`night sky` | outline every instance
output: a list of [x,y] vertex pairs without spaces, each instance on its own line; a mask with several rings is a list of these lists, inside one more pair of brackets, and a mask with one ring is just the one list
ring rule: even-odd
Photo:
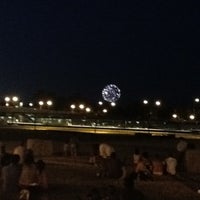
[[172,102],[184,102],[200,95],[200,6],[198,1],[189,1],[185,2],[152,0],[107,1],[82,0],[64,1],[39,0],[29,1],[8,1],[2,0],[0,6],[0,95],[17,94],[24,98],[31,97],[37,90],[44,90],[68,97],[78,93],[94,100],[100,99],[102,90],[108,83],[116,84],[121,90],[120,102],[128,102],[144,98],[161,99]]

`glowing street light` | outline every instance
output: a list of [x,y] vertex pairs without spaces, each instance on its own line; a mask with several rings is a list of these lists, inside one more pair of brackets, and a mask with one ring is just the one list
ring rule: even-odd
[[111,102],[111,106],[114,107],[116,106],[116,103],[115,102]]
[[50,100],[49,99],[46,103],[48,107],[48,108],[52,106],[53,104],[54,103]]
[[194,114],[190,114],[189,116],[190,120],[194,120],[195,119],[195,115]]
[[76,105],[75,104],[71,104],[70,107],[73,111],[76,107]]
[[39,101],[38,103],[40,107],[40,110],[44,104],[44,101]]
[[107,109],[103,109],[102,111],[103,113],[107,113],[109,111]]
[[197,104],[198,102],[199,104],[200,100],[199,98],[195,98],[194,100]]
[[91,108],[87,107],[85,108],[87,109],[85,109],[87,113],[91,112]]
[[82,111],[85,107],[84,104],[80,104],[79,107]]
[[11,98],[7,96],[6,96],[4,100],[6,101],[4,102],[10,102]]
[[161,101],[157,100],[156,102],[155,100],[155,105],[157,106],[161,106]]
[[148,100],[144,99],[146,100],[143,100],[143,104],[146,105],[149,103]]
[[20,99],[16,96],[13,96],[12,99],[13,102],[18,102],[19,100]]
[[31,101],[29,104],[30,107],[33,107],[33,103]]
[[104,102],[100,101],[98,103],[100,106],[104,104],[102,103]]
[[178,117],[178,115],[174,113],[173,115],[172,113],[172,117],[175,119],[179,118]]
[[23,102],[19,102],[19,106],[22,107],[23,107],[24,103],[23,105]]

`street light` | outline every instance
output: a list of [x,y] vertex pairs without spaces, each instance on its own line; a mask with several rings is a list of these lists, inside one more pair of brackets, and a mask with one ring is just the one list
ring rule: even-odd
[[33,107],[33,103],[31,101],[29,104],[30,107]]
[[111,106],[114,107],[116,106],[116,103],[115,102],[111,102]]
[[[148,129],[150,131],[152,117],[153,115],[154,114],[154,118],[155,116],[156,115],[153,113],[158,112],[158,111],[152,108],[159,107],[161,106],[161,101],[159,100],[153,101],[155,102],[150,104],[149,100],[145,99],[142,101],[142,102],[145,107],[146,107],[145,109],[145,113],[144,113],[145,117],[145,123],[147,123]],[[158,113],[156,114],[157,116],[158,114]],[[147,114],[145,114],[146,113],[147,111]]]
[[194,120],[195,119],[195,115],[194,114],[190,114],[189,117],[190,120]]
[[3,99],[5,100],[5,105],[8,106],[12,105],[13,106],[18,107],[18,105],[19,97],[15,96],[13,96],[11,97],[7,96]]
[[103,109],[102,111],[103,113],[107,113],[109,111],[107,109]]
[[102,103],[104,102],[100,101],[98,103],[100,106],[104,104]]
[[178,117],[178,115],[174,113],[173,115],[172,113],[172,117],[175,119],[179,118]]
[[12,99],[13,102],[18,102],[19,98],[17,96],[13,96]]
[[75,104],[71,104],[70,107],[73,111],[76,107],[76,105]]
[[11,98],[7,96],[4,98],[5,102],[10,102]]
[[161,106],[161,101],[157,100],[156,102],[155,100],[155,105],[157,106]]
[[79,107],[82,111],[85,107],[84,104],[80,104]]
[[87,109],[85,109],[87,113],[91,112],[91,108],[87,107],[85,108]]
[[40,107],[41,110],[43,105],[44,105],[44,101],[39,101],[38,103]]
[[52,106],[53,104],[54,103],[50,100],[49,99],[46,103],[48,107],[48,108]]
[[148,100],[144,99],[146,100],[143,100],[143,104],[146,105],[149,103]]
[[19,106],[22,107],[23,107],[24,103],[23,102],[19,102]]

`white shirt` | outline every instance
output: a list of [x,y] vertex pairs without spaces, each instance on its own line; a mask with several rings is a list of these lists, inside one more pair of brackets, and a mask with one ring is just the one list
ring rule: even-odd
[[177,174],[176,173],[177,160],[176,159],[172,157],[169,157],[165,160],[166,164],[166,170],[169,174],[173,175]]

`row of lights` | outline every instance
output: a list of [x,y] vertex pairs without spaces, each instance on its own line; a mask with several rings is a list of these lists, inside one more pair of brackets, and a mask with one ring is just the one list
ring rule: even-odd
[[[12,105],[12,106],[17,107],[23,107],[23,102],[19,101],[19,97],[15,96],[11,96],[11,97],[9,96],[7,96],[4,98],[5,102],[5,106],[7,106],[8,107]],[[47,106],[49,107],[53,105],[53,101],[49,100],[45,101],[40,100],[38,103],[38,104],[40,107],[41,108],[46,105]],[[33,107],[34,105],[31,101],[29,104],[30,107]]]
[[[190,120],[195,120],[195,115],[194,114],[190,114],[189,117]],[[175,113],[173,115],[172,113],[172,118],[177,119],[180,117]]]
[[[161,101],[160,100],[156,100],[155,103],[156,106],[161,106]],[[143,99],[143,103],[144,105],[148,105],[149,103],[149,101],[145,99],[144,101]]]
[[[19,97],[15,96],[9,97],[11,96],[6,96],[4,100],[5,100],[5,104],[7,107],[13,105],[11,106],[19,107],[23,107],[23,102],[19,102]],[[85,110],[87,112],[85,113],[89,113],[93,110],[91,108],[87,106],[87,107],[83,104],[79,104],[78,106],[74,104],[71,104],[70,107],[73,112],[77,107],[81,110]],[[45,106],[49,107],[48,108],[52,106],[53,105],[53,101],[49,100],[46,101],[40,100],[38,103],[40,109],[41,109]],[[105,108],[103,108],[102,111],[103,113],[107,113],[109,111]],[[109,104],[113,107],[116,106],[116,103],[113,102]],[[97,103],[101,106],[103,106],[104,103],[101,101],[100,101]],[[28,105],[31,107],[35,106],[34,105],[31,101]]]
[[[156,107],[157,105],[158,107],[161,106],[161,101],[159,100],[157,100],[154,102]],[[173,114],[172,115],[173,120],[174,119],[178,119],[180,117],[175,113]],[[195,120],[195,115],[194,114],[190,114],[189,117],[190,120]],[[145,99],[144,101],[143,99],[143,104],[145,105],[149,104],[149,101]],[[199,98],[195,98],[194,100],[197,104],[198,102],[199,104],[200,100]]]
[[[23,102],[21,102],[19,101],[19,97],[15,96],[6,96],[4,100],[5,100],[5,105],[8,106],[13,105],[11,106],[19,107],[17,106],[23,107]],[[81,110],[85,110],[88,113],[92,112],[90,107],[86,107],[84,104],[80,104],[77,106],[75,104],[71,104],[70,108],[73,110],[77,109],[75,108],[77,107]],[[49,100],[45,101],[43,101],[42,100],[38,102],[40,109],[44,106],[51,107],[53,105],[53,101]],[[157,100],[154,102],[155,106],[161,106],[161,101],[159,100]],[[146,99],[142,101],[144,105],[148,105],[149,103],[150,102]],[[194,114],[190,114],[192,115],[189,115],[189,119],[193,120],[195,119],[195,115]],[[200,101],[200,99],[199,98],[195,98],[194,101],[195,103],[199,103]],[[172,116],[174,119],[178,119],[178,115],[177,114],[173,114]],[[116,104],[115,102],[111,102],[110,104],[112,107],[116,106]],[[98,102],[99,106],[103,106],[104,103],[101,101]],[[103,113],[107,113],[108,111],[105,107],[102,111]],[[33,103],[29,103],[29,106],[32,107],[33,107]]]

